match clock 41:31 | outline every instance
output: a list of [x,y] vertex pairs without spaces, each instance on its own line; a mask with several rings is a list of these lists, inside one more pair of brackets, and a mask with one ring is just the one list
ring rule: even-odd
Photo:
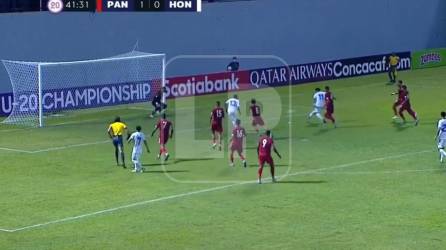
[[47,5],[48,11],[52,12],[53,13],[58,13],[62,11],[95,11],[96,7],[96,1],[94,0],[48,0],[48,4]]

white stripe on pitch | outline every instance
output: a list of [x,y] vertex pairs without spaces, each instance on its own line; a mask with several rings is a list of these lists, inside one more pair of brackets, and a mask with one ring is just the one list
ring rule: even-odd
[[[256,181],[245,181],[242,182],[205,189],[179,194],[162,197],[138,202],[112,208],[101,210],[94,212],[68,217],[62,219],[54,220],[42,223],[21,227],[13,229],[1,229],[0,231],[12,233],[29,229],[42,227],[54,224],[82,219],[88,217],[109,213],[125,209],[149,204],[152,203],[168,200],[190,196],[199,194],[221,190],[237,186],[256,183]],[[293,176],[306,174],[311,173],[316,173],[327,170],[339,169],[363,165],[364,164],[388,160],[401,158],[409,156],[431,152],[434,152],[431,150],[423,150],[421,151],[413,152],[394,155],[365,160],[344,164],[327,167],[305,171],[300,171],[286,175],[277,177],[280,178],[284,178],[289,176]],[[270,178],[265,178],[265,180],[270,180]]]

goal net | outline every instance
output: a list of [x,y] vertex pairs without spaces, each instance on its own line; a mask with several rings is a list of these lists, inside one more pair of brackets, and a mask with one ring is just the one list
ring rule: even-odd
[[13,95],[13,103],[12,112],[2,123],[41,127],[45,125],[45,119],[49,113],[53,114],[61,111],[83,109],[143,102],[148,101],[165,85],[165,54],[153,54],[134,51],[129,53],[119,55],[108,58],[92,60],[67,62],[27,62],[2,60],[12,82]]

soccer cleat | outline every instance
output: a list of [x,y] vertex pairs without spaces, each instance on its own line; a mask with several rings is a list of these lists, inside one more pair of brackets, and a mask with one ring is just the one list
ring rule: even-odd
[[139,171],[135,169],[132,169],[131,172],[136,173]]
[[160,154],[158,154],[157,157],[158,161],[160,158]]
[[125,170],[127,168],[125,164],[122,165],[122,166]]
[[262,182],[260,178],[258,178],[258,182],[257,180],[258,184],[262,184]]
[[169,158],[169,153],[168,155],[166,152],[164,161],[167,161]]
[[277,181],[274,176],[273,178],[272,176],[272,183],[276,183]]
[[234,167],[234,163],[231,162],[229,165],[230,167]]
[[396,115],[391,118],[394,120],[398,119],[398,115],[397,117]]
[[419,123],[419,119],[416,119],[415,121],[415,125],[416,127]]
[[213,143],[212,148],[215,149],[217,145],[216,143]]

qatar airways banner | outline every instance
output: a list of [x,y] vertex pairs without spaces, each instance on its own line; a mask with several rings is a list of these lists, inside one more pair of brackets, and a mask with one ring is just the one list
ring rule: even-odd
[[[388,70],[387,61],[388,54],[337,60],[324,62],[296,65],[251,70],[250,73],[250,83],[256,88],[269,86],[270,87],[281,86],[290,84],[299,84],[303,83],[338,79],[342,78],[360,76],[386,72]],[[401,52],[396,54],[400,57],[400,61],[398,67],[399,70],[407,70],[411,69],[411,52]]]
[[[152,90],[152,84],[148,81],[145,82],[124,83],[82,87],[77,88],[44,90],[42,100],[43,110],[48,112],[64,110],[81,109],[133,103],[148,101],[155,91]],[[15,107],[15,112],[27,114],[38,111],[38,97],[37,93],[28,93],[24,92],[17,96],[17,100],[14,100],[12,93],[0,94],[0,99],[1,103],[0,110],[0,115],[8,115]]]

